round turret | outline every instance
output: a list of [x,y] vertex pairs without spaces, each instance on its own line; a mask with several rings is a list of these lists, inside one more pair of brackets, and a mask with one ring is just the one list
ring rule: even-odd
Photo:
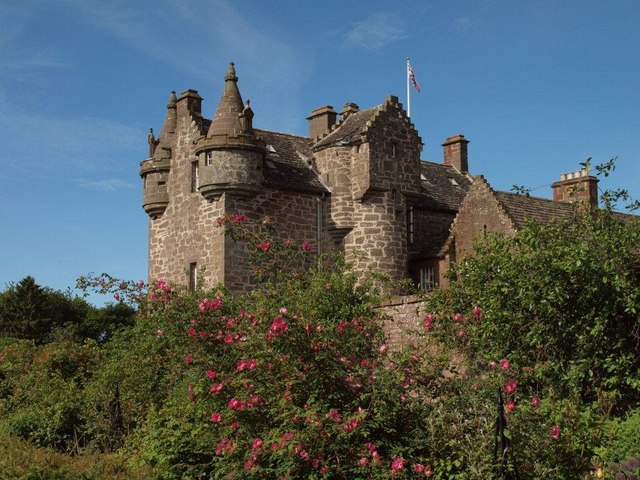
[[171,148],[177,124],[176,104],[177,100],[175,91],[172,91],[167,106],[167,116],[164,122],[158,139],[156,141],[152,128],[148,134],[149,152],[149,158],[140,163],[140,175],[143,180],[143,209],[153,219],[157,218],[163,214],[169,203],[169,196],[167,184],[171,163]]
[[197,142],[195,152],[198,157],[200,175],[199,180],[199,192],[209,200],[215,200],[228,190],[239,194],[251,194],[259,190],[262,183],[262,168],[263,158],[266,151],[265,144],[256,138],[252,126],[253,114],[248,101],[244,106],[237,84],[238,79],[232,62],[225,77],[225,88],[216,112],[206,136],[201,137]]
[[160,159],[150,158],[140,163],[140,175],[143,179],[143,208],[148,215],[153,219],[157,218],[163,214],[167,207],[169,202],[169,196],[167,186],[167,179],[170,169],[170,158]]

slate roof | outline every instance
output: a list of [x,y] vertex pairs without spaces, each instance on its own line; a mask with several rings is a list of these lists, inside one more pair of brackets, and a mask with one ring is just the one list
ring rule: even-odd
[[[516,228],[521,228],[525,226],[528,221],[532,220],[541,223],[550,223],[554,221],[569,219],[573,216],[576,207],[575,204],[566,203],[543,198],[520,195],[511,192],[495,191],[494,192],[501,205],[513,221]],[[638,216],[619,212],[613,212],[615,217],[621,220],[626,221],[634,219],[638,219]]]
[[468,176],[457,171],[454,167],[442,164],[422,160],[421,165],[422,194],[418,203],[419,207],[457,212],[461,205],[472,182]]
[[[271,145],[275,152],[267,151],[266,158],[275,168],[270,167],[269,162],[265,162],[264,174],[265,186],[278,189],[290,190],[314,193],[325,193],[329,191],[322,183],[305,159],[311,159],[313,153],[311,149],[314,141],[305,137],[258,129],[253,130],[258,139],[264,141],[267,146]],[[206,132],[212,120],[202,118],[202,129]]]
[[319,148],[337,144],[350,143],[352,139],[366,130],[367,123],[373,118],[382,105],[373,108],[352,113],[330,133],[319,141],[314,146],[314,151]]
[[329,192],[309,165],[313,154],[311,150],[312,140],[299,136],[262,130],[254,129],[256,136],[267,144],[267,152],[264,171],[265,185],[269,187],[281,189],[303,191],[314,193]]
[[571,218],[575,210],[575,205],[543,198],[521,195],[509,192],[495,191],[496,197],[509,216],[513,220],[515,228],[523,228],[529,219],[540,223],[549,223],[553,221]]

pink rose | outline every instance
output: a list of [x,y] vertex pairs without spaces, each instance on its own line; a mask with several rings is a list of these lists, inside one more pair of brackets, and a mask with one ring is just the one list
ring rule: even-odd
[[252,445],[252,450],[255,450],[259,448],[263,445],[263,440],[259,438],[257,438],[253,440]]
[[515,392],[517,387],[517,384],[515,380],[511,379],[506,382],[504,386],[504,390],[507,394],[511,394]]
[[391,470],[398,471],[403,469],[404,467],[404,461],[401,457],[397,457],[395,458],[394,458],[391,464]]

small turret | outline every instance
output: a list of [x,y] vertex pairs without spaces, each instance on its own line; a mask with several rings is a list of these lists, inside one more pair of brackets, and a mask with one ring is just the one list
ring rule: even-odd
[[140,163],[140,175],[143,180],[143,209],[153,219],[157,218],[163,214],[169,203],[169,196],[167,186],[168,175],[170,170],[171,158],[171,147],[177,124],[176,104],[177,100],[175,92],[172,92],[167,105],[167,116],[163,124],[159,138],[156,140],[152,128],[148,134],[149,152],[149,158]]
[[207,134],[199,139],[196,144],[196,153],[200,164],[199,191],[207,200],[215,200],[228,190],[240,194],[253,194],[261,187],[263,157],[266,152],[265,144],[256,138],[252,124],[254,114],[248,102],[244,106],[237,84],[238,79],[232,62],[225,77],[225,88]]

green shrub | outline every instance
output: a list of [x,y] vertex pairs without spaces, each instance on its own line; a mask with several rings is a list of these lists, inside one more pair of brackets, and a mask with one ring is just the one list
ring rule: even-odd
[[87,426],[91,423],[87,409],[84,388],[90,380],[91,375],[99,361],[100,354],[93,343],[81,345],[72,342],[54,343],[38,346],[28,341],[16,340],[12,342],[6,341],[1,348],[0,377],[3,378],[0,401],[0,429],[8,434],[30,440],[39,445],[57,449],[64,452],[75,452],[91,443]]

